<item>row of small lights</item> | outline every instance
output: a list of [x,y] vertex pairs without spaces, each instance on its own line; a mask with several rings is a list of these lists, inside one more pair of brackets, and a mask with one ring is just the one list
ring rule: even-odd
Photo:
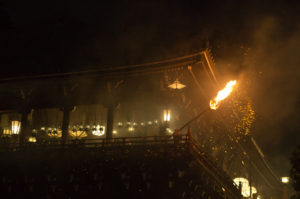
[[[88,125],[87,124],[85,128],[82,124],[78,127],[74,126],[73,127],[71,131],[71,135],[75,136],[79,136],[77,134],[78,131],[84,133],[86,137],[86,132],[91,130],[93,135],[97,136],[101,136],[105,134],[105,126],[101,125],[93,125],[92,128]],[[139,126],[145,127],[146,125],[150,126],[154,124],[156,125],[159,123],[158,120],[143,122],[138,123],[136,122],[127,122],[128,132],[133,132],[137,126],[141,125]],[[4,129],[3,132],[4,135],[18,135],[20,131],[21,123],[22,122],[15,120],[17,121],[12,121],[11,124],[12,124],[11,129]],[[56,137],[58,136],[58,132],[62,130],[57,128],[45,127],[41,127],[40,130],[46,132],[47,132],[48,136],[52,137]],[[163,113],[164,122],[169,122],[170,120],[170,116],[171,112],[169,109],[165,109]],[[36,138],[35,136],[31,136],[28,140],[30,142],[36,142]],[[118,122],[117,124],[119,128],[123,127],[123,122]],[[38,132],[35,128],[31,132],[36,134]],[[113,134],[117,134],[117,130],[113,130]]]
[[[138,123],[136,122],[128,122],[126,123],[128,127],[131,126],[138,126],[138,125],[142,126],[146,126],[146,124],[150,126],[154,124],[158,124],[158,120],[154,120],[156,121],[148,121],[147,123],[145,122]],[[118,127],[123,127],[123,123],[122,122],[118,122]]]
[[[100,136],[104,135],[105,130],[105,126],[103,125],[93,125],[91,129],[91,125],[86,125],[85,127],[82,125],[75,126],[77,125],[73,126],[71,132],[72,130],[75,134],[78,131],[82,132],[84,131],[86,132],[91,130],[93,135]],[[128,131],[134,131],[135,129],[138,125],[142,126],[146,126],[146,123],[149,127],[150,126],[154,124],[156,125],[158,124],[158,120],[155,120],[155,121],[141,122],[142,123],[132,122],[127,122]],[[48,134],[54,134],[52,135],[58,134],[58,129],[49,127],[48,128],[44,127],[41,127],[40,131],[47,131]],[[120,128],[124,126],[122,122],[118,122],[118,127]],[[32,130],[33,133],[37,133],[37,130],[35,129]],[[113,133],[115,134],[118,132],[115,130],[113,130]]]
[[[4,129],[3,133],[9,135],[7,134],[12,134],[16,135],[19,134],[21,123],[20,121],[15,120],[11,122],[11,129]],[[150,126],[150,125],[154,124],[158,124],[158,120],[154,120],[154,121],[143,122],[139,123],[139,124],[136,122],[128,122],[126,123],[128,127],[135,127],[139,125],[140,124],[140,126],[146,126],[146,124]],[[163,118],[164,118],[164,122],[170,122],[171,111],[168,109],[166,109],[162,112],[164,113]],[[90,125],[87,125],[84,129],[83,125],[80,125],[78,129],[82,131],[83,130],[88,130],[90,129]],[[95,130],[103,128],[103,126],[101,125],[94,125],[92,129],[93,130]],[[53,128],[53,129],[49,127],[50,128],[47,128],[48,131],[57,131],[57,128]],[[118,122],[118,127],[123,127],[123,123],[122,122]],[[46,132],[46,127],[41,127],[41,130]],[[33,133],[35,133],[38,131],[35,129],[33,129]],[[75,126],[74,126],[73,129],[77,127]]]

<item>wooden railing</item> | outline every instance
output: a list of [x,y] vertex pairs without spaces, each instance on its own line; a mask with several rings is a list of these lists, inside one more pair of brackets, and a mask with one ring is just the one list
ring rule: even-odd
[[69,140],[64,144],[62,144],[61,140],[55,139],[51,139],[33,143],[28,142],[22,146],[15,142],[4,142],[0,143],[0,151],[19,151],[28,149],[41,148],[65,148],[78,147],[101,148],[110,148],[124,146],[122,147],[131,146],[139,146],[143,145],[143,146],[166,145],[175,145],[173,144],[180,145],[186,144],[190,141],[187,135],[182,135],[175,138],[175,140],[173,136],[156,136],[134,137],[123,137],[108,139],[104,138],[96,139],[77,139]]

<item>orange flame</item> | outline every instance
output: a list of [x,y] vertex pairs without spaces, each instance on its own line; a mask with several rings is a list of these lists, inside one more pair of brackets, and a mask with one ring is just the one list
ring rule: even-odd
[[214,110],[215,110],[219,107],[219,103],[227,97],[229,96],[233,89],[233,88],[236,84],[236,80],[231,80],[233,81],[229,81],[226,85],[225,88],[219,91],[217,95],[214,99],[210,100],[210,108]]

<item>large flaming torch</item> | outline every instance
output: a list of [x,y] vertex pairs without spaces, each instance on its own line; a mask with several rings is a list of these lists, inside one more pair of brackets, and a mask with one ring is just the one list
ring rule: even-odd
[[180,131],[182,130],[189,125],[194,121],[196,120],[206,112],[210,110],[216,110],[220,105],[221,101],[222,101],[230,95],[232,91],[234,86],[235,86],[237,82],[236,80],[232,80],[227,83],[224,89],[220,90],[217,95],[214,99],[210,100],[209,107],[195,117],[189,121],[179,129],[177,130]]
[[231,80],[233,81],[228,82],[225,87],[225,88],[219,91],[217,95],[214,99],[210,100],[210,107],[212,110],[216,110],[219,106],[221,101],[225,99],[225,98],[229,96],[232,91],[234,86],[236,85],[236,80]]

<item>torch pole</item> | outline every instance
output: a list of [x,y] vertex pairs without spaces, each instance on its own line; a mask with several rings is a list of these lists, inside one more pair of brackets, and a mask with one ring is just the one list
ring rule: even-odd
[[179,132],[183,130],[184,128],[188,126],[193,122],[203,115],[205,113],[209,111],[210,110],[212,109],[208,108],[206,109],[190,120],[186,123],[180,128],[178,130]]

